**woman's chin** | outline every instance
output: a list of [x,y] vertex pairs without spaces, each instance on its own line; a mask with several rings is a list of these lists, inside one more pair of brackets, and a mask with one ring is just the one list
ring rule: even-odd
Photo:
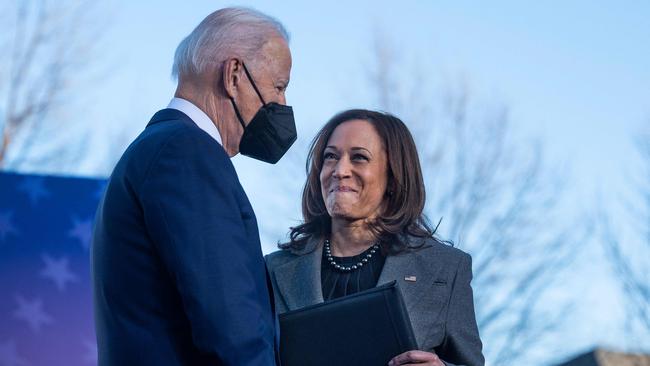
[[326,203],[327,210],[331,217],[340,216],[345,216],[351,214],[351,205],[347,202],[339,200],[331,200]]
[[354,215],[352,212],[340,210],[336,211],[330,212],[330,216],[332,220],[355,221],[357,221],[360,219],[358,215]]

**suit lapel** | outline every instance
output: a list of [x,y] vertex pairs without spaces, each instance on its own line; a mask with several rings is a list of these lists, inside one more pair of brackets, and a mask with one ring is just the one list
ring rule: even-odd
[[377,285],[385,284],[395,280],[400,288],[409,313],[418,302],[426,301],[426,296],[431,294],[428,289],[434,281],[436,274],[435,268],[430,268],[430,263],[424,260],[418,251],[395,255],[388,255],[378,281]]
[[313,240],[306,245],[305,251],[307,254],[299,255],[294,259],[284,264],[277,267],[274,272],[280,294],[285,301],[289,310],[293,310],[310,305],[323,302],[322,288],[321,283],[321,271],[322,245]]
[[423,248],[416,251],[387,256],[384,266],[379,278],[378,285],[396,281],[401,291],[418,345],[426,348],[428,337],[434,327],[433,325],[437,320],[445,298],[444,292],[438,291],[446,286],[446,282],[440,282],[441,268],[432,265],[431,259],[427,260],[427,253],[430,248]]

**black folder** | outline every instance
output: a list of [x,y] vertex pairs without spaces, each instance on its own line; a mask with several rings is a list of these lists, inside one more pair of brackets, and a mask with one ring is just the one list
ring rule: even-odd
[[398,286],[394,281],[385,285],[330,301],[296,310],[279,315],[281,340],[280,341],[280,355],[283,366],[385,366],[394,356],[409,350],[418,349],[408,315]]

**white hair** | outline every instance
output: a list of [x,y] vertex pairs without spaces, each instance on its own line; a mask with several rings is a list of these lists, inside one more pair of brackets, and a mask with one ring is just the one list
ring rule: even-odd
[[279,21],[254,9],[241,7],[231,7],[218,10],[209,15],[185,38],[179,44],[175,52],[172,74],[173,79],[181,80],[183,76],[198,75],[213,71],[215,67],[230,57],[240,57],[246,60],[255,61],[262,46],[271,38],[279,36],[289,43],[289,34]]

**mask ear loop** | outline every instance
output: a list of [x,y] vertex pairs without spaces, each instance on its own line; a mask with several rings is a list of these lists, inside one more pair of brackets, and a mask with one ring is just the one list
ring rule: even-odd
[[[237,117],[244,130],[246,129],[246,126],[239,110],[234,100],[235,99],[231,97],[229,98],[232,104]],[[252,78],[243,61],[242,60],[242,65],[244,68],[246,74],[254,89],[264,104],[264,101]]]
[[254,89],[258,96],[262,102],[263,106],[267,104],[259,91],[244,62],[242,60],[242,65],[246,74]]
[[[242,65],[246,74],[254,89],[261,101],[262,101],[263,105],[267,105],[266,104],[253,79],[244,62],[242,60]],[[231,102],[235,111],[237,117],[244,130],[246,129],[246,126],[239,110],[234,100],[234,98],[230,97]]]
[[235,103],[234,98],[231,97],[230,99],[234,109],[237,117],[244,130],[245,130],[246,126],[245,125],[242,117],[238,108]]

